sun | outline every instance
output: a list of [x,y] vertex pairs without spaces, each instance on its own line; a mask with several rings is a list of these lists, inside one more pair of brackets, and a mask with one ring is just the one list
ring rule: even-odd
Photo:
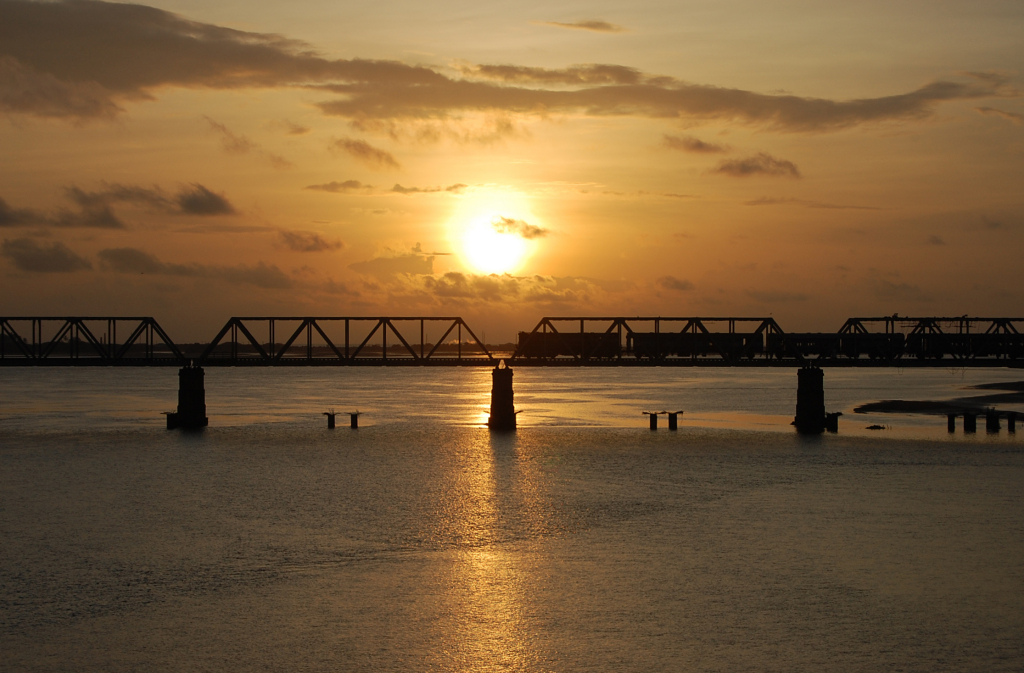
[[504,232],[495,227],[495,223],[501,223],[501,216],[496,215],[489,217],[480,217],[466,228],[462,241],[463,252],[469,263],[478,271],[489,274],[501,274],[515,271],[521,266],[528,251],[528,242],[516,233]]
[[525,266],[538,245],[537,236],[529,236],[529,232],[540,230],[536,217],[529,209],[522,195],[489,191],[464,198],[450,220],[449,229],[450,240],[466,268],[477,273],[490,274],[516,273]]

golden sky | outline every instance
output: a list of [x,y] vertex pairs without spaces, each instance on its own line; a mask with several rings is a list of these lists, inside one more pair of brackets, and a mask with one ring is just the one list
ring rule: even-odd
[[209,338],[230,315],[462,315],[496,341],[531,327],[541,315],[773,315],[785,328],[833,330],[854,315],[1012,315],[1024,314],[1024,84],[1024,3],[1013,1],[766,2],[328,2],[324,0],[121,3],[0,1],[0,314],[154,315],[180,340]]

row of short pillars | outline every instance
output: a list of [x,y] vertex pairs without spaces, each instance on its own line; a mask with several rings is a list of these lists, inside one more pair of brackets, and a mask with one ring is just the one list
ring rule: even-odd
[[[986,425],[986,431],[990,433],[998,433],[1001,429],[1000,412],[993,410],[989,410],[985,412]],[[975,433],[977,430],[977,414],[966,411],[963,415],[963,429],[964,433]],[[1009,433],[1015,433],[1016,429],[1016,412],[1006,412],[1007,428]],[[956,420],[958,414],[951,413],[947,415],[947,428],[949,433],[954,433],[956,429]]]
[[[336,417],[339,413],[332,411],[322,413],[327,417],[327,429],[335,429],[336,425]],[[362,414],[358,412],[350,412],[350,428],[354,429],[358,429],[358,417]]]
[[658,430],[658,416],[661,414],[665,414],[668,418],[668,430],[677,430],[678,426],[678,416],[684,412],[682,411],[671,412],[665,411],[656,412],[650,411],[644,411],[643,414],[649,415],[650,430]]

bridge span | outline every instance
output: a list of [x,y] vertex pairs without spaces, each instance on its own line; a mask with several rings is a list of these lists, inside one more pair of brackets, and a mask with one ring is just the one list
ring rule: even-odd
[[0,317],[0,366],[226,366],[495,366],[501,359],[514,366],[597,367],[1024,367],[1024,318],[946,317],[894,317],[850,318],[835,332],[786,332],[772,317],[544,317],[531,329],[518,332],[515,343],[488,346],[460,316],[422,316],[232,317],[208,343],[175,342],[154,317]]

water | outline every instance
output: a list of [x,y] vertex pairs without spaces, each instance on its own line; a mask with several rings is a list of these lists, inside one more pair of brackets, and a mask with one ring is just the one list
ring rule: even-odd
[[[944,417],[854,416],[852,406],[881,398],[946,399],[971,394],[966,385],[1024,378],[1014,371],[826,371],[827,407],[845,412],[838,435],[802,438],[791,430],[796,377],[794,371],[516,370],[517,434],[492,436],[485,427],[490,374],[483,370],[206,370],[211,427],[198,435],[165,431],[159,412],[174,409],[175,370],[0,370],[0,666],[3,670],[574,671],[1020,671],[1024,666],[1024,441],[1008,435],[947,436]],[[685,409],[678,432],[649,432],[641,409]],[[363,411],[360,430],[326,430],[322,411]],[[891,429],[866,431],[874,421]]]

